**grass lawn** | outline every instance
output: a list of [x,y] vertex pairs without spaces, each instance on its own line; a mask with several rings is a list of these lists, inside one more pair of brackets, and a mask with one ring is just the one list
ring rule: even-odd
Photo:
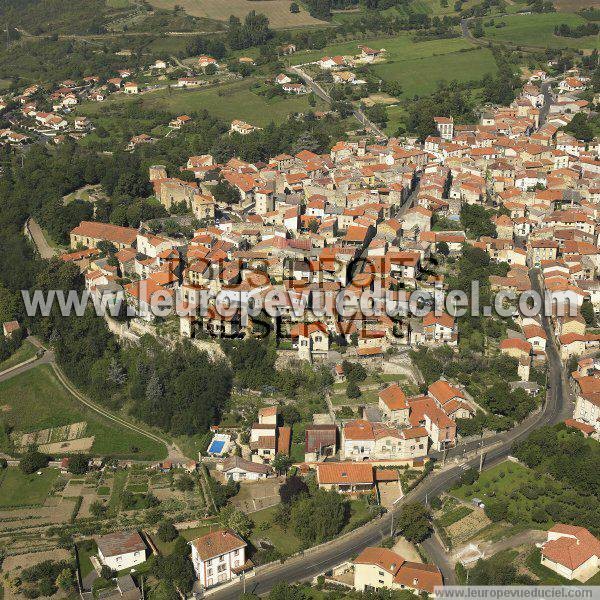
[[[277,97],[269,100],[250,89],[257,81],[252,78],[251,78],[206,89],[188,90],[161,90],[134,97],[141,101],[142,108],[150,110],[163,110],[175,115],[188,114],[205,109],[214,115],[227,121],[241,119],[258,126],[265,126],[272,122],[280,123],[286,120],[291,113],[307,111],[311,108],[308,103],[308,96],[295,96]],[[79,112],[96,118],[101,117],[103,105],[110,107],[111,103],[133,101],[123,95],[113,95],[101,106],[96,103],[83,104]],[[319,101],[315,108],[319,109]]]
[[0,372],[15,366],[35,356],[37,351],[37,349],[30,341],[24,340],[21,346],[16,350],[17,351],[4,361],[0,363]]
[[275,522],[275,515],[278,507],[272,507],[250,514],[255,526],[251,535],[251,540],[257,549],[259,540],[269,540],[279,553],[286,555],[290,555],[301,549],[301,542],[292,531],[285,531],[278,522]]
[[[86,577],[93,570],[93,566],[89,558],[97,553],[97,548],[96,544],[91,540],[83,544],[77,544],[77,550],[79,565],[80,570],[82,579]],[[91,549],[89,550],[86,548],[89,542],[91,545]]]
[[[497,73],[497,66],[491,51],[485,47],[466,51],[459,51],[437,55],[411,59],[400,58],[396,60],[376,65],[373,68],[374,72],[384,80],[396,80],[401,82],[404,90],[403,97],[411,97],[415,95],[424,95],[435,90],[438,83],[442,81],[447,82],[454,80],[461,82],[480,80],[484,75]],[[419,73],[419,77],[414,77],[414,73]]]
[[345,533],[354,529],[365,522],[372,515],[371,508],[364,499],[352,499],[350,502],[350,517],[348,522],[341,533]]
[[121,495],[125,485],[128,476],[127,472],[123,471],[117,471],[114,476],[113,487],[108,506],[109,513],[114,514],[118,512],[120,506],[121,500]]
[[459,521],[473,512],[473,509],[465,506],[461,506],[454,509],[441,516],[437,521],[444,527],[448,527],[455,523]]
[[[339,406],[361,404],[372,404],[378,402],[379,390],[379,384],[383,383],[390,384],[395,382],[400,384],[406,394],[411,395],[416,392],[411,384],[406,382],[406,377],[398,374],[379,374],[376,376],[369,376],[362,382],[358,385],[361,391],[361,397],[354,399],[347,398],[346,391],[348,384],[347,382],[337,383],[333,384],[333,392],[331,395],[331,401],[334,406]],[[371,390],[366,388],[372,387]]]
[[131,484],[133,485],[128,485],[126,489],[130,492],[133,493],[146,493],[148,490],[148,485],[146,484]]
[[341,55],[355,55],[359,53],[358,44],[365,44],[374,49],[385,48],[388,61],[395,60],[409,60],[456,52],[461,49],[472,48],[471,44],[462,38],[444,39],[419,42],[414,42],[409,33],[403,33],[392,37],[379,37],[339,42],[329,45],[321,50],[307,51],[301,51],[291,55],[290,60],[291,64],[298,64],[315,61],[324,56]]
[[58,469],[43,469],[41,475],[34,474],[26,475],[18,468],[11,467],[4,470],[0,477],[0,507],[7,507],[42,504],[48,495],[50,490],[58,477],[59,473]]
[[[8,407],[2,415],[17,431],[28,432],[85,421],[87,425],[85,436],[96,436],[91,452],[97,455],[127,457],[150,460],[163,458],[167,455],[165,447],[135,432],[124,428],[106,419],[83,405],[66,390],[58,380],[49,365],[41,365],[0,383],[0,406]],[[5,449],[2,442],[0,438],[0,449]]]
[[495,18],[496,24],[502,22],[507,25],[501,28],[491,27],[484,27],[485,37],[495,40],[512,42],[516,44],[542,46],[553,48],[588,48],[592,49],[598,47],[598,41],[596,36],[590,36],[579,38],[562,37],[554,35],[554,28],[563,23],[575,27],[586,22],[581,16],[571,13],[560,13],[550,13],[523,15],[513,15]]
[[110,487],[106,486],[99,486],[97,490],[97,495],[100,496],[109,496],[110,494]]

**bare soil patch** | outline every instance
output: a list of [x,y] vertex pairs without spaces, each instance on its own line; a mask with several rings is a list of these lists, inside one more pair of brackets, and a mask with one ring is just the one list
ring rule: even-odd
[[181,6],[189,15],[221,21],[227,21],[231,14],[242,19],[252,10],[266,15],[269,19],[271,26],[275,28],[288,28],[326,24],[325,22],[314,18],[301,6],[299,13],[293,14],[289,11],[292,0],[228,0],[224,2],[220,0],[149,0],[152,6],[162,9],[172,9],[176,5]]

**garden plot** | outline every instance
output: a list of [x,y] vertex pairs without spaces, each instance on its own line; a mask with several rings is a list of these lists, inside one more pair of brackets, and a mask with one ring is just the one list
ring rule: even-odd
[[[15,432],[14,439],[15,446],[23,450],[33,445],[38,446],[60,446],[61,443],[76,440],[83,438],[87,427],[87,422],[83,421],[66,425],[44,429],[27,433],[23,433]],[[88,449],[91,448],[94,439],[92,435],[90,444]]]

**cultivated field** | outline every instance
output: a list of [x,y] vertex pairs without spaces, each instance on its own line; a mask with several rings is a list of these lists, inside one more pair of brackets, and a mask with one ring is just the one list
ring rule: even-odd
[[554,5],[558,11],[567,12],[576,12],[580,10],[590,8],[594,8],[598,9],[598,3],[593,0],[554,0]]
[[269,19],[271,26],[275,28],[287,28],[323,25],[324,22],[314,18],[300,5],[300,12],[294,15],[290,11],[291,0],[229,0],[225,2],[221,0],[148,0],[152,6],[162,9],[171,9],[176,5],[181,6],[189,15],[223,21],[227,21],[232,14],[242,19],[252,10],[266,15]]
[[[72,396],[56,378],[50,366],[41,365],[12,378],[0,383],[0,405],[2,409],[2,419],[6,422],[17,432],[27,433],[86,421],[85,437],[95,437],[91,450],[92,454],[147,459],[164,458],[167,449],[135,432],[125,429],[88,409]],[[7,439],[0,434],[0,450],[10,450]]]
[[571,13],[559,13],[553,13],[522,15],[513,15],[495,18],[496,24],[501,22],[507,25],[503,27],[489,26],[484,26],[484,33],[486,38],[502,41],[506,41],[525,46],[530,45],[554,48],[570,48],[593,49],[598,47],[598,41],[597,36],[590,36],[579,38],[562,37],[553,35],[556,25],[565,24],[575,27],[586,22],[581,16]]

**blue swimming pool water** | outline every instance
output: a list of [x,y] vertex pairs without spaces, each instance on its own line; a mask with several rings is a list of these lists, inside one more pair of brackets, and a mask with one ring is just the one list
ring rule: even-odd
[[220,440],[217,440],[212,442],[208,450],[209,453],[219,454],[223,449],[225,442]]

